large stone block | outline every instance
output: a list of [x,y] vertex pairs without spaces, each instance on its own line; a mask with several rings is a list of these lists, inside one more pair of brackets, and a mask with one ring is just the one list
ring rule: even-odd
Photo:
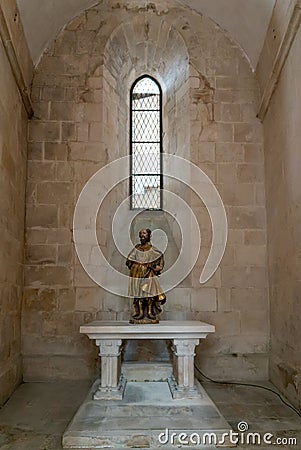
[[228,216],[229,224],[230,228],[247,229],[265,229],[266,222],[265,213],[265,209],[262,207],[252,206],[246,207],[240,206],[242,207],[236,207],[232,206],[227,208],[228,212]]
[[254,183],[263,182],[264,178],[264,168],[262,164],[239,164],[238,167],[238,180],[241,182],[250,183]]
[[234,184],[226,183],[218,186],[219,192],[225,205],[230,206],[253,206],[255,203],[255,188],[253,184],[249,183],[240,183],[242,182]]
[[203,312],[194,313],[194,320],[199,320],[208,323],[215,325],[215,337],[226,336],[239,336],[241,330],[240,311],[210,312],[203,311]]
[[106,162],[107,158],[107,153],[103,144],[101,143],[96,143],[84,144],[80,142],[71,142],[69,145],[70,150],[70,154],[69,158],[73,161],[79,161]]
[[266,243],[266,231],[264,230],[247,230],[243,233],[245,233],[244,240],[244,244],[247,245],[265,245]]
[[76,288],[76,296],[75,311],[99,311],[103,309],[103,301],[104,293],[101,288],[95,287],[91,288]]
[[91,123],[89,127],[89,141],[94,142],[102,142],[103,138],[103,130],[100,124],[96,122],[97,123]]
[[261,124],[258,122],[256,123],[251,123],[253,124],[247,123],[238,123],[234,124],[234,141],[237,142],[241,142],[262,143],[263,141],[263,133]]
[[[218,123],[212,122],[205,126],[199,136],[199,141],[212,142],[233,142],[233,125],[230,123]],[[194,131],[192,127],[192,132]]]
[[269,329],[269,312],[266,310],[257,311],[255,310],[249,310],[241,315],[241,327],[242,333],[249,334],[253,334],[257,335],[260,333],[266,332],[268,335]]
[[245,160],[246,163],[259,163],[263,164],[264,158],[263,145],[261,144],[244,144]]
[[54,175],[55,171],[55,164],[51,162],[39,161],[28,161],[28,166],[27,164],[28,170],[28,179],[31,181],[35,182],[39,182],[48,180],[55,179]]
[[34,310],[30,309],[23,310],[22,319],[22,331],[23,335],[28,334],[37,334],[37,335],[41,334],[42,326],[42,319],[41,312],[39,311]]
[[[43,87],[41,90],[42,94],[41,95],[41,99],[48,102],[49,101],[64,101],[65,99],[65,89],[61,87],[55,86],[46,86],[48,87]],[[36,99],[40,101],[40,98]]]
[[92,103],[87,103],[83,105],[84,111],[83,117],[85,121],[90,122],[97,122],[101,123],[103,119],[103,111],[102,104]]
[[76,48],[76,53],[79,55],[90,53],[94,43],[95,43],[96,33],[94,30],[89,30],[85,29],[83,32],[79,31],[76,33],[77,37]]
[[56,205],[27,205],[26,224],[28,228],[36,227],[49,228],[56,228],[58,225],[58,211]]
[[23,361],[24,371],[24,382],[39,382],[64,379],[74,380],[85,379],[91,379],[95,373],[94,362],[91,362],[91,358],[89,355],[85,357],[81,356],[57,355],[48,356],[41,355],[37,356],[25,356]]
[[59,143],[45,143],[45,145],[44,156],[45,160],[56,161],[66,161],[68,157],[68,152],[69,152],[67,144]]
[[215,143],[213,142],[203,142],[194,150],[192,150],[193,154],[195,151],[196,155],[196,158],[197,162],[202,163],[211,163],[215,162]]
[[219,163],[217,167],[217,182],[219,183],[223,183],[232,185],[237,182],[237,167],[236,163],[232,162],[227,162],[229,163]]
[[127,312],[129,309],[129,299],[125,297],[119,297],[116,295],[107,292],[102,294],[103,296],[103,307],[104,311],[113,312]]
[[54,47],[54,54],[55,56],[60,55],[67,55],[75,53],[76,41],[76,35],[75,31],[71,30],[65,30],[63,34],[60,34],[58,38],[55,40]]
[[216,161],[217,163],[222,162],[243,162],[244,160],[244,150],[241,144],[230,142],[232,143],[216,143]]
[[[238,122],[242,121],[241,116],[241,109],[239,104],[227,103],[223,103],[215,105],[214,112],[214,117],[216,121],[233,123],[234,122]],[[216,79],[219,80],[219,78]]]
[[69,265],[72,263],[73,251],[73,246],[70,244],[66,245],[58,245],[57,250],[57,263],[60,265]]
[[30,264],[38,264],[42,265],[47,264],[55,264],[57,260],[57,249],[55,245],[27,245],[25,249],[25,253],[26,261]]
[[59,266],[25,266],[25,284],[29,286],[37,287],[42,286],[69,286],[71,279],[71,272],[69,267]]
[[58,292],[58,310],[61,311],[71,311],[75,310],[76,292],[75,288],[66,288],[64,289],[59,289]]
[[257,289],[259,288],[231,288],[231,305],[234,310],[244,311],[246,314],[250,311],[256,311],[260,313],[260,311],[268,311],[269,304],[268,301],[268,290],[265,288]]
[[248,246],[240,246],[235,249],[235,254],[236,264],[247,266],[245,265],[260,266],[265,266],[266,264],[267,255],[266,246],[260,246],[250,245]]
[[246,267],[236,266],[230,267],[226,266],[221,268],[221,278],[223,287],[234,288],[267,288],[267,274],[266,267]]
[[[24,288],[24,310],[25,308],[24,314],[27,314],[27,311],[52,311],[56,309],[57,305],[56,291],[54,289],[50,289]],[[34,333],[36,331],[30,329],[26,331]]]
[[217,297],[218,311],[221,312],[225,311],[230,311],[232,310],[231,297],[231,289],[222,287],[222,288],[217,289]]
[[60,137],[60,124],[57,122],[47,121],[49,122],[43,121],[31,121],[29,124],[29,140],[36,142],[45,142],[58,141]]
[[71,243],[71,233],[70,229],[62,229],[54,228],[52,229],[27,229],[26,234],[27,242],[33,244],[51,244],[55,243],[60,244],[66,244]]
[[217,311],[217,290],[213,288],[199,287],[201,288],[193,288],[191,295],[191,307],[192,311],[197,311],[195,312],[204,311]]
[[62,126],[61,124],[62,129],[61,134],[61,138],[62,142],[75,141],[76,141],[76,124],[71,122],[62,122]]
[[173,289],[166,294],[167,298],[166,304],[164,306],[164,310],[167,311],[175,311],[173,312],[180,311],[190,311],[191,307],[191,289],[189,288],[183,288],[178,287]]
[[73,179],[74,174],[74,170],[73,163],[69,161],[67,162],[60,161],[55,164],[55,179],[56,181],[65,182],[71,182]]
[[28,149],[27,156],[29,161],[38,160],[42,160],[43,158],[43,143],[41,142],[30,142],[32,143],[28,143]]
[[252,381],[256,382],[268,379],[268,354],[260,353],[237,354],[237,352],[230,354],[208,355],[200,352],[195,359],[197,364],[205,374],[215,380],[225,381],[229,380],[234,381],[241,381],[248,382]]
[[72,204],[74,200],[73,199],[73,184],[66,182],[47,182],[38,184],[37,189],[37,199],[38,203],[45,204]]

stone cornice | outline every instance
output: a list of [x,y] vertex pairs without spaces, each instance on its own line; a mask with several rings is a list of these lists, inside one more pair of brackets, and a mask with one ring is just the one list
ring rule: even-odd
[[0,5],[0,38],[3,44],[4,49],[12,71],[18,89],[22,99],[23,104],[25,108],[29,118],[33,116],[33,109],[31,101],[29,92],[29,88],[26,83],[24,77],[23,73],[18,60],[9,30],[5,17],[2,10]]
[[268,77],[261,99],[258,115],[259,119],[263,121],[267,111],[273,94],[276,87],[283,67],[285,63],[293,43],[301,21],[301,7],[298,1],[293,8],[291,16],[274,60],[271,71]]

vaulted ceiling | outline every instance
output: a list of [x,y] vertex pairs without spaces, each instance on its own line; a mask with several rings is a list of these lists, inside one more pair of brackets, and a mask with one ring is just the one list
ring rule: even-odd
[[[276,0],[178,0],[178,2],[198,12],[209,17],[222,28],[227,31],[231,38],[239,44],[246,54],[250,61],[251,65],[255,68],[261,51],[271,15]],[[96,0],[17,0],[25,33],[34,63],[37,63],[40,57],[47,46],[55,37],[64,25],[86,8],[98,3]],[[141,0],[141,4],[145,4],[145,0]]]

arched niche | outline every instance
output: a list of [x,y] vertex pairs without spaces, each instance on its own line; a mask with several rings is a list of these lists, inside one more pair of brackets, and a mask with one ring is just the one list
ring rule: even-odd
[[189,144],[189,57],[184,40],[178,31],[161,17],[156,15],[149,16],[146,21],[145,15],[140,14],[135,17],[133,21],[121,24],[116,28],[107,41],[104,51],[104,64],[103,68],[104,78],[108,80],[108,84],[103,85],[109,91],[104,93],[104,97],[109,94],[110,88],[114,87],[118,97],[119,106],[116,121],[123,132],[119,133],[126,139],[119,142],[123,150],[123,154],[127,154],[128,150],[129,91],[131,86],[137,78],[145,74],[152,76],[160,83],[163,93],[163,151],[168,152],[182,154],[184,147],[186,151],[186,157]]

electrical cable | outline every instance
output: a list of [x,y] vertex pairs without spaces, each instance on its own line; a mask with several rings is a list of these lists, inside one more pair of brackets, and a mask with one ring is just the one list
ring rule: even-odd
[[207,376],[198,368],[196,364],[194,364],[194,366],[197,371],[203,378],[211,382],[216,384],[227,385],[232,385],[243,386],[259,388],[266,390],[273,393],[274,394],[287,406],[293,410],[300,418],[301,416],[301,410],[299,410],[289,403],[277,392],[272,389],[265,386],[248,383],[235,382],[225,381],[220,381],[214,380]]

